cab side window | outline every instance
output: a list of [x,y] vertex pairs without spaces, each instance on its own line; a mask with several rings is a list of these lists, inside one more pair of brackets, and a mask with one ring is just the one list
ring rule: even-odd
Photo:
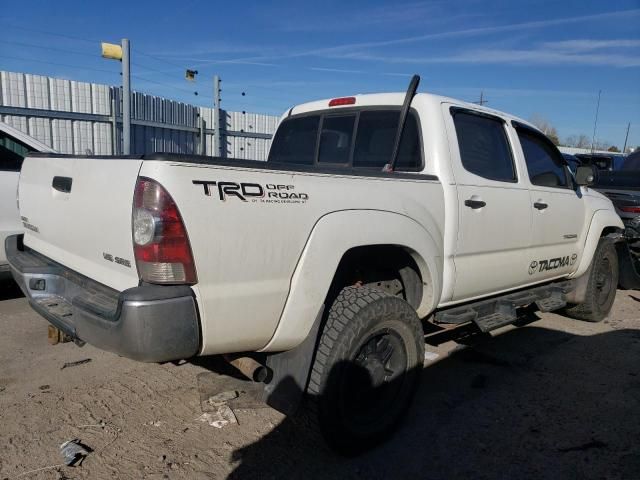
[[0,132],[0,171],[19,172],[21,168],[24,157],[33,149],[24,144],[13,137],[3,132]]
[[533,185],[539,186],[563,188],[567,188],[569,184],[565,164],[558,151],[550,143],[547,139],[528,129],[516,127],[518,135],[524,155],[530,180]]
[[461,159],[463,167],[469,172],[484,178],[497,181],[516,182],[517,178],[510,146],[505,132],[504,123],[501,119],[495,118],[481,114],[477,114],[464,110],[453,110],[452,113],[457,136]]

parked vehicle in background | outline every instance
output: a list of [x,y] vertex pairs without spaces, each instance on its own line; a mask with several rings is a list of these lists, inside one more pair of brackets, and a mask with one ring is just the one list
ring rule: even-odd
[[485,107],[431,94],[415,94],[417,76],[406,93],[369,94],[318,101],[292,107],[281,119],[267,162],[162,154],[114,158],[35,154],[25,160],[20,181],[20,212],[27,225],[24,235],[11,236],[6,243],[12,272],[34,309],[71,337],[140,361],[164,362],[199,355],[222,354],[249,377],[263,382],[268,404],[290,412],[304,392],[308,393],[322,431],[333,448],[346,453],[359,452],[386,438],[408,409],[424,363],[424,325],[428,321],[438,329],[474,322],[484,333],[517,321],[516,308],[535,304],[542,312],[564,308],[571,317],[597,322],[608,316],[616,294],[618,267],[615,245],[623,226],[609,199],[587,186],[593,180],[594,168],[579,166],[573,179],[559,151],[543,133],[523,120]]
[[625,158],[624,154],[590,153],[579,153],[574,155],[580,161],[582,165],[593,165],[599,170],[606,170],[608,171],[621,169]]
[[611,199],[625,226],[625,235],[626,243],[617,244],[620,262],[620,284],[621,288],[634,289],[640,288],[640,150],[627,156],[617,171],[599,171],[594,187]]
[[[19,216],[17,203],[17,191],[19,174],[24,157],[30,152],[53,152],[54,150],[30,136],[0,121],[0,245],[4,245],[5,237],[23,231],[22,224]],[[9,266],[6,259],[4,248],[0,248],[0,273],[9,271]]]

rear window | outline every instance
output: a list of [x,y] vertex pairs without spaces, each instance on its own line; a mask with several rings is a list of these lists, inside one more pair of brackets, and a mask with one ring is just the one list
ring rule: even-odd
[[[366,111],[361,113],[358,128],[353,160],[353,166],[358,167],[382,169],[390,160],[394,146],[399,118],[399,111]],[[396,165],[396,170],[411,171],[420,170],[422,164],[420,139],[417,121],[415,114],[410,114],[407,118]]]
[[281,163],[288,163],[310,165],[314,163],[318,129],[321,116],[317,116],[307,116],[298,118],[291,120],[285,120],[277,130],[269,155],[269,161]]
[[[284,120],[276,133],[269,156],[269,162],[287,163],[307,165],[320,164],[331,164],[359,168],[380,170],[390,162],[396,135],[400,112],[396,110],[366,110],[341,114],[330,113],[296,117]],[[419,125],[415,112],[411,112],[407,117],[395,170],[406,171],[420,171],[423,165]]]
[[24,157],[30,152],[35,150],[2,131],[0,131],[0,171],[11,171],[16,172],[20,171]]
[[318,157],[318,163],[328,163],[345,164],[349,162],[349,158],[355,124],[356,115],[327,116],[323,118]]

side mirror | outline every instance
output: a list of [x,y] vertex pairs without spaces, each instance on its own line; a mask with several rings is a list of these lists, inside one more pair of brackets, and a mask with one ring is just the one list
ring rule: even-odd
[[576,170],[575,177],[576,183],[581,186],[590,186],[594,184],[596,179],[597,171],[595,167],[591,165],[587,165],[583,166],[578,166]]

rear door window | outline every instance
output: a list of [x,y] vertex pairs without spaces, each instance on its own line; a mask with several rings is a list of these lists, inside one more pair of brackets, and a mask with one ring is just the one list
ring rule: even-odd
[[517,178],[510,146],[506,134],[503,120],[485,115],[453,110],[453,118],[456,131],[462,164],[465,170],[481,177],[492,180],[508,182],[515,182]]
[[34,149],[30,147],[4,132],[0,132],[0,171],[4,171],[19,172],[21,168],[24,158],[29,152],[34,151]]

